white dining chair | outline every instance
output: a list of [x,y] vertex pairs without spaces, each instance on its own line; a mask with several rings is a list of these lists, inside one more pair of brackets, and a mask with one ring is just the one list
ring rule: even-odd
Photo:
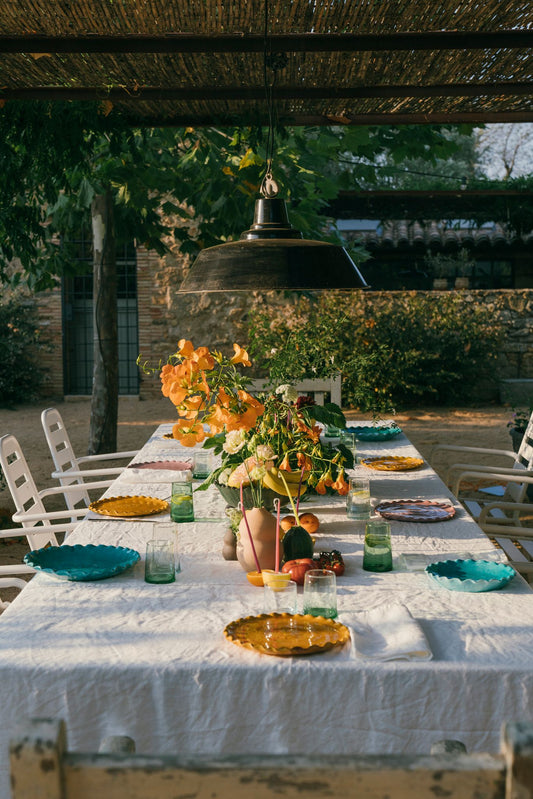
[[482,509],[477,522],[481,528],[505,553],[511,565],[524,576],[531,583],[533,579],[533,505],[529,503],[510,503],[502,501],[495,501],[485,505]]
[[27,565],[4,565],[0,566],[0,613],[8,607],[11,601],[4,598],[3,589],[17,589],[18,593],[26,587],[27,581],[14,575],[21,574],[32,574],[36,571]]
[[[111,467],[83,469],[79,467],[83,464],[97,464],[103,461],[126,459],[131,460],[139,450],[108,453],[97,455],[76,457],[68,433],[61,415],[55,408],[48,408],[41,413],[41,421],[46,440],[52,457],[55,468],[51,476],[59,481],[62,486],[80,485],[78,492],[72,491],[65,498],[69,508],[79,506],[80,500],[89,505],[88,495],[84,485],[87,479],[94,480],[95,478],[120,474],[128,465]],[[113,479],[108,479],[107,486],[111,485]]]
[[[492,514],[500,518],[518,518],[518,514],[513,512],[512,503],[519,504],[525,502],[529,486],[533,484],[533,412],[517,454],[510,450],[442,444],[433,447],[431,460],[433,465],[437,456],[446,453],[464,453],[472,461],[452,463],[448,468],[446,481],[454,494],[462,503],[473,517],[478,520],[483,507],[488,502],[492,503],[500,493],[500,499],[506,506],[505,510],[494,506],[491,510]],[[473,496],[468,494],[468,487],[475,480],[498,484],[483,488]],[[475,458],[492,459],[493,465],[472,462]],[[509,465],[498,465],[505,462]]]
[[[87,515],[87,505],[77,508],[69,507],[67,503],[67,494],[72,493],[79,494],[79,486],[61,486],[38,490],[21,448],[15,436],[9,434],[0,437],[0,465],[17,511],[12,516],[13,521],[22,524],[22,529],[17,533],[16,529],[1,531],[0,536],[6,538],[22,534],[26,536],[31,549],[41,548],[47,545],[58,545],[57,533],[67,534],[77,525],[77,520]],[[46,511],[44,497],[62,496],[66,506],[66,510]],[[97,482],[85,484],[85,490],[106,488],[108,481]]]

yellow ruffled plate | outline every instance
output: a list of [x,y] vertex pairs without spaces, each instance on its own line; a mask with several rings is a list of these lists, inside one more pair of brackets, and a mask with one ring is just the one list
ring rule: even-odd
[[169,502],[154,497],[142,496],[120,496],[114,497],[104,498],[91,503],[89,509],[99,514],[115,517],[123,517],[146,516],[160,513],[169,510]]
[[424,460],[420,458],[401,456],[375,456],[361,459],[362,464],[370,468],[386,471],[396,471],[409,470],[418,468],[424,464]]
[[350,639],[350,632],[346,626],[333,620],[315,616],[283,613],[273,613],[241,618],[227,625],[224,631],[225,638],[242,647],[264,654],[283,657],[318,654],[343,645]]

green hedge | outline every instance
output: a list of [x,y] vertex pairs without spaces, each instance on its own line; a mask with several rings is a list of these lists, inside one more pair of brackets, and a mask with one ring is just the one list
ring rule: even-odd
[[249,329],[250,349],[256,364],[270,371],[273,382],[291,382],[306,376],[324,377],[339,371],[343,374],[343,405],[382,413],[394,409],[432,404],[456,404],[470,401],[481,378],[489,379],[501,336],[501,330],[494,326],[490,312],[468,301],[468,295],[460,292],[432,293],[407,292],[403,293],[325,292],[316,298],[301,296],[278,306],[264,307],[251,315]]
[[39,363],[39,354],[43,347],[40,341],[36,312],[33,304],[18,298],[11,298],[4,302],[0,302],[0,405],[6,407],[19,403],[27,402],[37,397],[45,374]]

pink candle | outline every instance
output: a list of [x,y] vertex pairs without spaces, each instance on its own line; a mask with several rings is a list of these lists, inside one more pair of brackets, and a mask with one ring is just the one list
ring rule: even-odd
[[280,551],[280,521],[281,503],[279,499],[275,499],[274,501],[277,507],[276,537],[275,560],[275,571],[279,573]]

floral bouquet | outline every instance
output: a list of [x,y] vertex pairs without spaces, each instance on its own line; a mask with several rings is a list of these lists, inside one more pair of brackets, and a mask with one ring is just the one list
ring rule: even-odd
[[204,347],[195,348],[190,341],[183,339],[178,344],[178,348],[161,371],[162,392],[175,405],[179,418],[173,429],[173,436],[186,446],[194,446],[200,443],[221,455],[221,463],[210,475],[200,488],[216,483],[221,489],[247,487],[254,493],[254,504],[260,503],[263,489],[287,496],[299,496],[306,487],[319,494],[332,493],[347,494],[348,488],[344,469],[353,467],[353,455],[343,443],[336,446],[320,441],[321,428],[316,422],[345,429],[346,421],[340,408],[332,403],[318,407],[310,397],[300,397],[292,386],[284,385],[271,392],[254,396],[248,390],[249,382],[238,371],[237,366],[251,367],[247,352],[237,344],[233,344],[234,354],[230,358]]

